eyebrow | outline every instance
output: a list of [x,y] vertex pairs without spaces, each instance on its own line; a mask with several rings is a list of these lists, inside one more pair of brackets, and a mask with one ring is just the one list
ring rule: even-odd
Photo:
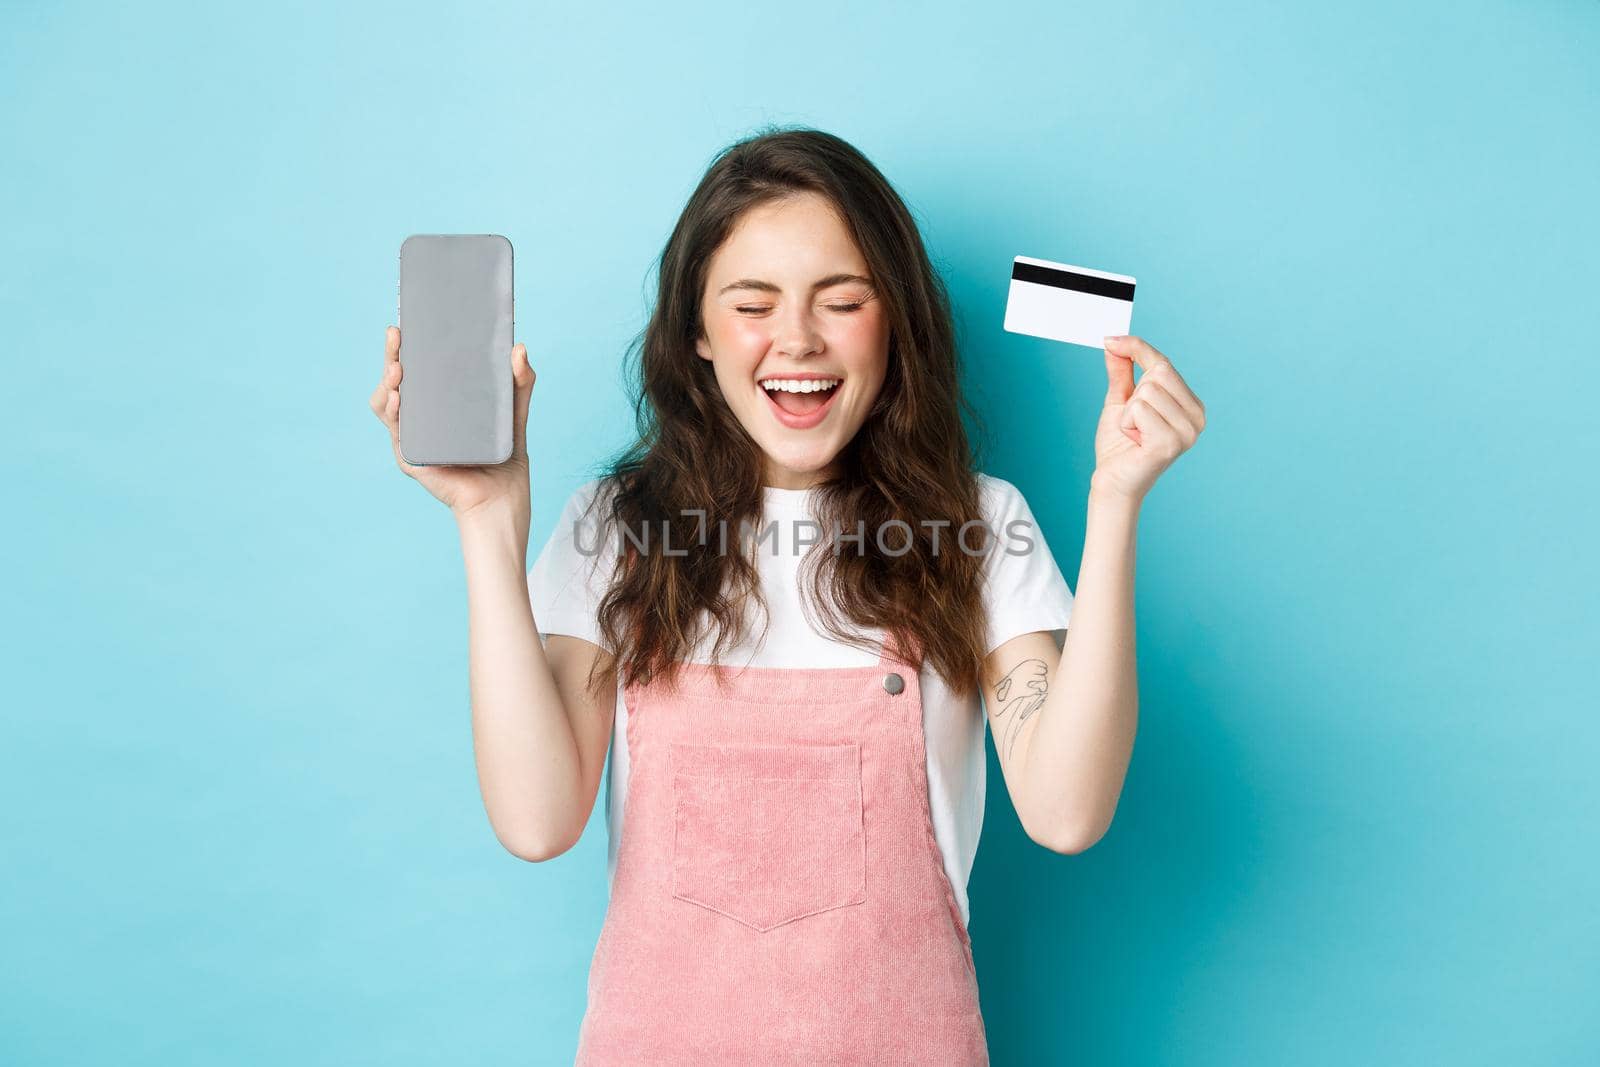
[[[721,287],[716,295],[720,296],[730,290],[746,289],[777,293],[782,289],[774,283],[758,279],[744,278]],[[840,284],[854,282],[871,285],[870,279],[854,273],[836,273],[820,279],[812,287],[818,289]]]

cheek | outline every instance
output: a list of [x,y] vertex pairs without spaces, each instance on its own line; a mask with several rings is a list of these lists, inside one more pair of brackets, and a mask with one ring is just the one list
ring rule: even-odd
[[758,319],[751,317],[744,317],[736,319],[727,320],[721,331],[725,343],[729,348],[739,351],[764,351],[769,346],[770,338],[767,329]]
[[880,312],[872,315],[856,315],[841,323],[833,335],[832,344],[842,352],[847,353],[857,373],[869,372],[880,378],[886,368],[887,360],[888,337],[884,318]]
[[742,378],[753,371],[770,346],[770,339],[757,323],[748,320],[718,319],[707,326],[713,349],[717,353],[715,361],[718,376],[727,383]]

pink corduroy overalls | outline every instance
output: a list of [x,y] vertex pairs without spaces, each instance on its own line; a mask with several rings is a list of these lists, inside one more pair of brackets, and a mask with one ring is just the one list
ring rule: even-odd
[[918,669],[886,640],[876,666],[820,669],[722,668],[684,662],[676,691],[654,683],[625,690],[630,771],[611,899],[591,965],[576,1064],[585,1067],[679,1064],[916,1064],[925,1067],[964,1067],[989,1063],[970,940],[939,853],[930,817]]

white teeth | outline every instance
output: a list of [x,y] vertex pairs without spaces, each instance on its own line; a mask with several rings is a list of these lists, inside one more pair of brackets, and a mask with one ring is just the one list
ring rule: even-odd
[[840,383],[841,379],[818,379],[798,380],[768,379],[760,382],[761,386],[769,391],[777,390],[794,393],[800,393],[831,389]]

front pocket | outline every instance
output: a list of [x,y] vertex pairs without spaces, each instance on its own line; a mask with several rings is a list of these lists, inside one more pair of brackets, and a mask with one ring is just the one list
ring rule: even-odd
[[672,743],[671,752],[674,796],[673,897],[705,907],[762,932],[821,912],[865,901],[865,846],[859,744],[779,745]]

